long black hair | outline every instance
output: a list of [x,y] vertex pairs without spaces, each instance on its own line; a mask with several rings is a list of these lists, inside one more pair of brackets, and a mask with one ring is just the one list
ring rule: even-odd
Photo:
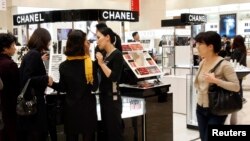
[[43,28],[37,28],[33,33],[29,40],[27,45],[29,49],[37,49],[38,51],[47,50],[48,50],[48,45],[51,40],[51,36],[48,30]]
[[246,53],[247,51],[246,46],[244,42],[245,42],[245,40],[241,35],[237,35],[236,37],[235,35],[232,45],[233,49],[234,49],[238,48],[241,52]]

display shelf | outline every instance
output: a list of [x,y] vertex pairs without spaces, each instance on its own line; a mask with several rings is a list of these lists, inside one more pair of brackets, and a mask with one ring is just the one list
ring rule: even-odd
[[145,51],[141,44],[136,42],[132,43],[127,43],[122,45],[123,53],[123,57],[125,61],[131,69],[138,79],[143,78],[149,77],[158,76],[163,74],[161,70],[156,63],[153,58],[149,55],[148,51]]

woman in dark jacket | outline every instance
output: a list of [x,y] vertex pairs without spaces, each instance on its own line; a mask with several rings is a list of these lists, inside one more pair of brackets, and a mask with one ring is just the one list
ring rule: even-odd
[[240,35],[239,35],[235,36],[235,37],[232,44],[233,51],[231,55],[231,59],[233,60],[237,60],[235,61],[239,62],[240,65],[246,66],[246,62],[247,50],[244,42],[245,42],[244,38]]
[[67,56],[67,60],[61,63],[59,69],[60,74],[60,78],[59,83],[52,82],[54,81],[50,79],[50,84],[54,89],[62,92],[66,92],[66,96],[64,108],[64,130],[66,134],[66,141],[78,141],[78,136],[82,133],[83,141],[92,141],[96,129],[97,119],[96,104],[96,100],[95,95],[90,92],[92,91],[96,91],[98,86],[96,67],[93,63],[90,57],[89,52],[90,43],[86,40],[86,33],[79,30],[73,30],[68,36],[66,47],[65,55]]
[[27,44],[28,48],[30,49],[23,59],[20,68],[20,72],[21,86],[23,87],[28,79],[31,78],[30,85],[30,87],[34,88],[36,97],[37,97],[37,113],[33,116],[26,117],[22,116],[18,116],[18,129],[19,135],[18,139],[21,141],[45,141],[47,136],[47,121],[46,108],[44,96],[45,94],[45,90],[48,84],[48,77],[46,73],[45,67],[42,60],[41,56],[44,51],[48,50],[49,45],[51,38],[50,34],[47,30],[42,28],[39,28],[35,30]]
[[[233,51],[231,55],[231,59],[236,61],[237,62],[241,65],[246,66],[246,60],[247,54],[247,50],[244,42],[245,42],[244,38],[240,35],[239,35],[235,36],[235,37],[233,41],[232,48],[233,46]],[[231,116],[230,124],[235,125],[233,124],[237,124],[237,113],[233,113]],[[243,92],[242,83],[243,79],[241,78],[239,79],[240,87],[240,93],[243,99],[244,102],[246,100],[243,97]]]
[[[232,48],[233,46],[233,51],[231,57],[232,60],[236,60],[236,62],[237,62],[241,65],[246,66],[246,61],[247,51],[244,41],[245,41],[243,37],[241,35],[237,35],[237,37],[236,35],[233,41]],[[242,84],[242,79],[239,79],[240,83],[240,92],[243,97]]]
[[101,113],[102,120],[104,124],[104,141],[122,141],[123,139],[122,129],[123,129],[121,114],[122,114],[122,105],[121,96],[118,89],[120,83],[120,79],[123,67],[123,59],[122,54],[119,50],[115,48],[114,43],[116,39],[116,35],[111,29],[107,27],[102,28],[97,30],[97,39],[98,37],[97,43],[100,50],[105,50],[106,53],[104,57],[100,52],[96,52],[96,56],[100,70],[101,79],[100,84],[100,96],[99,94],[100,99]]
[[17,97],[19,93],[19,73],[17,64],[11,59],[11,56],[13,56],[16,50],[15,46],[16,40],[16,39],[13,35],[8,33],[8,34],[4,33],[0,34],[0,76],[4,84],[4,88],[0,92],[1,104],[2,116],[4,124],[3,132],[2,134],[3,138],[0,137],[0,141],[2,140],[5,141],[16,141],[16,107]]

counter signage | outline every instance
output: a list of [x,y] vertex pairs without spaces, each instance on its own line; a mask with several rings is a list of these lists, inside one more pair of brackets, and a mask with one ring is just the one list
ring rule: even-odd
[[98,20],[109,21],[125,21],[136,22],[139,20],[138,11],[134,11],[116,10],[106,10],[100,9],[102,10],[96,9],[81,9],[79,10],[63,10],[53,11],[39,12],[24,14],[14,15],[13,17],[14,25],[33,24],[41,23],[58,22],[82,21],[94,21]]
[[128,21],[134,21],[138,20],[138,13],[136,17],[136,12],[128,11],[118,11],[110,10],[106,10],[101,12],[102,14],[101,13],[102,20],[112,20],[125,21],[123,20]]
[[207,21],[207,16],[203,14],[181,14],[181,21],[185,23],[191,23],[195,24],[206,23]]
[[14,23],[18,24],[22,24],[35,23],[40,23],[45,21],[45,13],[29,13],[31,14],[26,14],[14,16]]

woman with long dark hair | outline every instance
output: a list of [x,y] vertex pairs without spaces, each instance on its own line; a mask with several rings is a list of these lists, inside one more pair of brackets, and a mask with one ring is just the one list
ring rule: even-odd
[[50,33],[46,29],[42,28],[37,28],[34,32],[30,38],[27,45],[29,49],[28,53],[24,56],[20,67],[20,77],[21,85],[23,88],[28,79],[31,79],[30,83],[30,87],[32,87],[37,98],[37,112],[35,115],[26,117],[27,116],[18,116],[18,140],[23,141],[46,141],[47,135],[47,114],[44,95],[45,97],[45,90],[47,86],[49,81],[44,64],[43,63],[42,56],[43,52],[48,50],[49,48],[50,43],[51,39]]
[[[240,35],[236,35],[238,36],[235,36],[233,41],[232,46],[233,51],[231,55],[231,59],[236,61],[237,62],[241,65],[245,66],[247,65],[246,62],[247,51],[244,41],[245,43],[245,39]],[[236,113],[232,113],[231,115],[230,124],[233,124],[231,125],[237,124],[237,111]],[[239,78],[240,89],[240,93],[242,97],[244,103],[244,101],[246,101],[243,97],[243,92],[242,83],[243,79],[241,78]]]
[[236,60],[240,65],[246,66],[246,62],[247,50],[245,44],[245,40],[241,35],[237,35],[237,37],[236,35],[233,41],[232,46],[233,51],[231,57],[232,60]]
[[116,39],[116,37],[114,33],[111,29],[107,27],[103,27],[103,28],[97,30],[97,43],[100,50],[105,50],[106,53],[105,56],[99,52],[96,53],[96,57],[101,71],[101,80],[99,88],[100,92],[100,96],[99,94],[100,99],[101,113],[102,120],[104,124],[104,141],[121,141],[123,140],[122,129],[123,128],[122,124],[122,120],[121,116],[122,112],[122,105],[121,98],[118,87],[119,87],[120,80],[121,74],[123,67],[123,60],[122,53],[117,49],[116,49],[114,44]]

